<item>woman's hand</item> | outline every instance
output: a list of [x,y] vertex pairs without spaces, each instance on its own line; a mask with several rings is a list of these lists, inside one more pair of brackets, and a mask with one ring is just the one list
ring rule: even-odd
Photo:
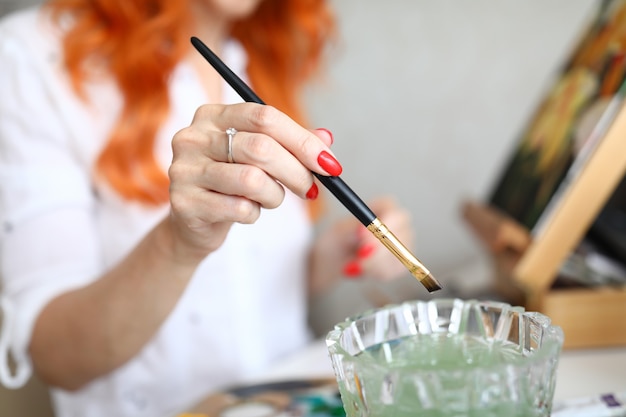
[[[389,280],[399,277],[408,273],[406,269],[394,255],[384,247],[377,238],[355,219],[350,217],[336,223],[319,236],[314,245],[311,257],[311,267],[310,290],[312,294],[318,294],[327,290],[338,281],[339,277],[355,278],[366,276],[381,280]],[[410,213],[405,209],[400,207],[392,198],[379,198],[371,203],[370,207],[382,222],[410,249],[413,244],[413,232]]]
[[[173,140],[173,161],[170,171],[171,215],[160,223],[120,262],[90,284],[65,293],[55,298],[42,310],[34,329],[29,350],[36,370],[46,383],[69,390],[75,390],[123,365],[135,356],[155,334],[178,302],[201,259],[221,245],[232,223],[252,223],[259,217],[260,207],[273,208],[281,204],[284,196],[284,186],[303,198],[318,196],[311,169],[325,175],[342,170],[329,151],[330,136],[322,131],[313,133],[301,127],[282,113],[270,107],[254,104],[204,106],[197,111],[191,126],[177,133]],[[229,126],[239,130],[234,139],[233,150],[236,163],[227,163],[228,138],[225,131]]]
[[[328,148],[333,138],[325,131],[312,132],[303,128],[281,112],[270,106],[248,103],[232,105],[206,105],[198,109],[191,125],[177,133],[173,140],[173,160],[169,172],[170,179],[171,219],[174,248],[177,253],[201,259],[221,245],[233,223],[254,223],[260,215],[260,208],[277,208],[282,202],[285,195],[284,186],[302,198],[313,199],[317,197],[318,189],[311,171],[326,175],[339,175],[342,169]],[[233,138],[232,155],[235,163],[228,163],[228,137],[225,131],[231,127],[238,131]]]

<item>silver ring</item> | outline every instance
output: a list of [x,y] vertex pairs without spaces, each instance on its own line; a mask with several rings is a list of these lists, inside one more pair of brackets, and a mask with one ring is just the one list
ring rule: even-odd
[[235,163],[233,156],[233,140],[234,136],[237,132],[238,131],[234,128],[230,127],[226,130],[226,133],[228,137],[228,144],[227,159],[229,163]]

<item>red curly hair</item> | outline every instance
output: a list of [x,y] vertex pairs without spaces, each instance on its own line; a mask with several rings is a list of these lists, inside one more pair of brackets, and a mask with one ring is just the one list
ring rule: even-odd
[[[69,13],[72,18],[72,25],[63,37],[64,61],[75,89],[83,97],[83,85],[90,75],[92,64],[104,64],[107,71],[117,83],[124,97],[123,109],[96,164],[96,174],[108,181],[113,188],[127,199],[154,205],[168,201],[169,180],[156,161],[153,150],[156,134],[169,111],[168,82],[171,73],[187,52],[190,46],[188,29],[190,21],[188,4],[183,1],[161,0],[49,0],[46,6],[58,22]],[[257,93],[268,102],[303,124],[304,118],[298,97],[305,82],[311,78],[319,66],[326,43],[334,34],[334,19],[324,0],[264,0],[250,17],[234,23],[231,35],[241,42],[248,54],[248,76]]]

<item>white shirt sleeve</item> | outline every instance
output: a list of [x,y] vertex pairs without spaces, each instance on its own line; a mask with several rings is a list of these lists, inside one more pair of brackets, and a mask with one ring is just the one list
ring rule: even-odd
[[4,341],[0,339],[0,370],[6,365],[8,352],[2,352],[2,346],[8,346],[14,358],[25,364],[33,326],[42,309],[55,297],[69,290],[86,284],[102,273],[102,266],[97,228],[95,222],[94,196],[89,169],[75,153],[71,144],[71,132],[67,118],[63,117],[58,95],[50,93],[61,82],[51,63],[38,55],[39,51],[33,47],[32,39],[23,40],[30,29],[20,29],[19,20],[0,24],[0,277],[2,284],[0,296],[5,310],[3,319]]

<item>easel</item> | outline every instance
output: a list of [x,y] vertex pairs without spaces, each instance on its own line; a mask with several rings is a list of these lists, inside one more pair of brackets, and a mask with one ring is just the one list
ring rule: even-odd
[[565,347],[570,348],[626,345],[626,287],[553,288],[553,284],[565,259],[577,246],[613,191],[626,173],[626,107],[623,106],[598,146],[551,212],[541,231],[535,236],[515,221],[492,207],[473,202],[465,204],[462,216],[485,247],[493,260],[495,275],[495,290],[514,303],[524,305],[528,310],[539,311],[551,317],[554,323],[561,326],[565,333]]

